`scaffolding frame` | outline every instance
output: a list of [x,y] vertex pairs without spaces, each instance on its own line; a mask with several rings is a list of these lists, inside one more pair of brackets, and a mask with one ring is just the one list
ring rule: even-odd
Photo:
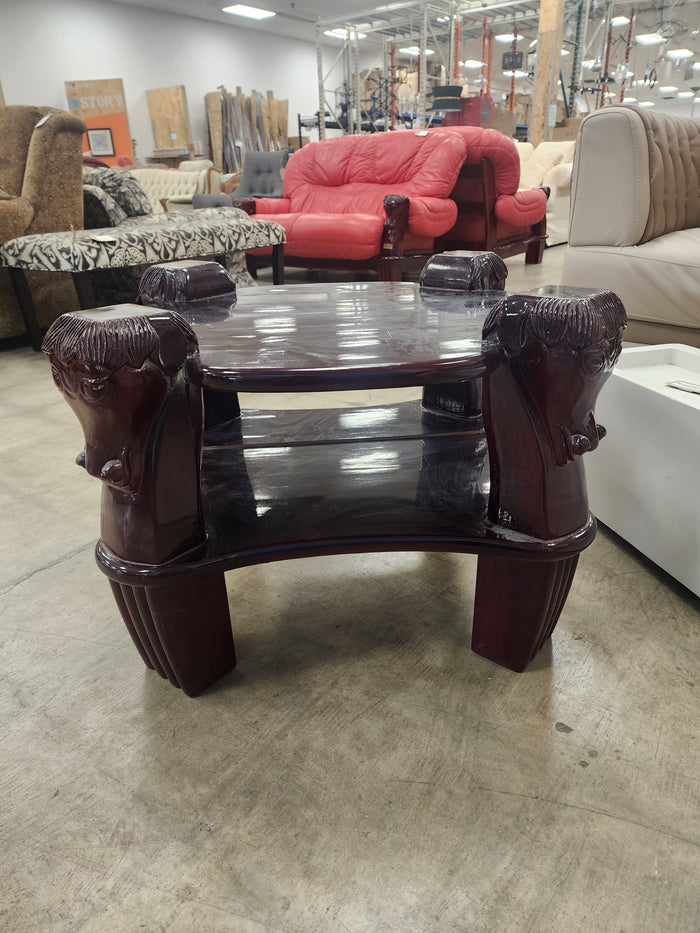
[[[523,29],[539,28],[539,5],[527,0],[485,0],[480,6],[461,0],[399,0],[348,15],[318,18],[316,26],[316,40],[318,87],[318,111],[314,118],[308,118],[304,125],[318,125],[319,137],[325,138],[326,114],[330,117],[330,125],[349,133],[393,127],[397,114],[392,111],[384,114],[384,126],[374,125],[361,99],[360,34],[382,40],[378,64],[390,90],[383,97],[391,102],[391,90],[396,84],[396,53],[400,46],[418,45],[417,59],[419,86],[412,123],[419,127],[426,126],[426,97],[428,76],[427,47],[432,44],[445,70],[448,84],[457,82],[457,64],[462,44],[482,38],[488,57],[485,63],[487,94],[490,90],[494,27],[501,26],[511,27],[514,21]],[[575,39],[567,41],[574,51],[568,98],[564,88],[564,98],[570,114],[580,93],[582,60],[586,49],[600,32],[600,27],[594,29],[591,36],[587,36],[593,0],[565,0],[565,22],[575,17]],[[343,84],[347,116],[338,113],[338,101],[330,98],[336,92],[327,88],[330,77],[341,60],[343,65]],[[335,30],[343,43],[330,67],[324,71],[323,58],[329,42],[324,35],[327,30]],[[607,0],[610,6],[634,4],[636,12],[654,9],[656,0]]]
[[[496,0],[479,9],[470,10],[463,0],[402,0],[349,15],[317,19],[316,34],[318,73],[318,123],[319,137],[324,139],[326,126],[325,113],[331,116],[331,125],[346,132],[361,132],[363,107],[360,95],[359,34],[371,34],[382,39],[381,67],[386,80],[395,84],[396,69],[392,52],[400,46],[417,44],[419,81],[413,123],[422,128],[428,121],[426,102],[428,75],[427,48],[433,43],[449,84],[456,80],[459,51],[457,43],[480,38],[485,30],[485,18],[492,27],[499,24],[511,24],[514,15],[520,24],[538,25],[538,11],[529,0]],[[337,103],[331,103],[327,82],[342,57],[345,68],[343,86],[349,90],[348,111],[353,113],[353,120],[338,120]],[[343,45],[330,67],[324,72],[323,63],[324,33],[327,29],[344,32]],[[385,114],[385,121],[393,123],[396,114]],[[488,43],[490,56],[493,43]]]

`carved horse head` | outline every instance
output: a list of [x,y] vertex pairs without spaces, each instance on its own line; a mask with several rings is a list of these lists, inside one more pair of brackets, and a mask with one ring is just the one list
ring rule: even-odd
[[50,359],[54,380],[81,423],[86,445],[76,461],[105,484],[102,517],[102,540],[117,553],[125,554],[125,541],[137,539],[143,543],[129,557],[157,563],[190,541],[200,523],[198,464],[201,448],[202,403],[200,390],[189,384],[185,368],[198,351],[196,337],[187,323],[174,312],[125,305],[111,308],[65,314],[50,326],[42,347]]
[[612,292],[589,292],[507,296],[493,308],[483,327],[488,372],[484,375],[484,423],[488,438],[491,472],[490,517],[501,524],[545,539],[571,533],[589,520],[584,471],[580,455],[595,448],[606,431],[595,423],[594,406],[598,394],[619,355],[626,318],[622,304]]
[[79,419],[85,435],[85,450],[78,455],[77,462],[92,475],[125,492],[136,493],[140,490],[144,471],[144,450],[156,419],[168,395],[174,377],[196,345],[194,334],[182,320],[174,316],[163,317],[136,307],[125,306],[115,311],[81,312],[62,316],[49,327],[42,348],[50,358],[54,381]]
[[601,291],[575,297],[551,295],[547,296],[509,296],[493,309],[484,326],[484,338],[497,332],[501,345],[509,355],[513,374],[524,396],[530,400],[530,410],[537,437],[559,466],[573,461],[575,457],[596,448],[606,429],[595,423],[594,406],[598,394],[620,354],[622,332],[626,324],[626,317],[622,302],[610,291]]

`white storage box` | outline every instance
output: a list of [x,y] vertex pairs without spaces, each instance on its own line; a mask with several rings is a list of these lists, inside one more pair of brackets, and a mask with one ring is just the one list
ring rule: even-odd
[[624,348],[618,364],[601,392],[596,407],[596,420],[609,430],[597,449],[584,457],[591,511],[602,522],[689,589],[700,596],[700,395],[669,387],[666,383],[678,381],[700,385],[700,350],[679,344]]

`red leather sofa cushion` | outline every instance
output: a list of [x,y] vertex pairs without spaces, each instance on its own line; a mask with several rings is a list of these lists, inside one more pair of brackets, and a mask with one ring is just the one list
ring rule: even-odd
[[377,214],[355,213],[344,213],[341,218],[336,214],[312,212],[311,213],[265,214],[263,218],[283,224],[286,234],[285,252],[289,255],[307,258],[318,258],[352,260],[367,260],[377,255],[384,225],[384,217]]

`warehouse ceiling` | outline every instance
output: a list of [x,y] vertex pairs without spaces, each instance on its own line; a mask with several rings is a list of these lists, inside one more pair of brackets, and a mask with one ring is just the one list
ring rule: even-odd
[[[222,12],[222,7],[233,0],[117,0],[136,6],[218,22],[224,25],[257,30],[291,38],[315,42],[318,23],[322,31],[340,27],[353,28],[366,34],[368,43],[381,42],[385,39],[401,41],[416,40],[421,34],[424,7],[428,9],[430,37],[435,41],[448,37],[450,29],[449,15],[452,11],[462,17],[462,37],[481,35],[485,16],[490,28],[499,27],[506,32],[514,24],[530,38],[536,35],[539,16],[539,0],[429,0],[425,2],[390,2],[372,6],[364,0],[248,0],[249,5],[255,5],[277,13],[275,17],[260,21],[246,19]],[[671,23],[675,21],[674,13],[679,7],[697,4],[700,0],[688,0],[683,4],[675,0],[620,0],[613,4],[600,0],[590,0],[589,20],[599,22],[610,9],[628,15],[632,9],[642,18],[645,29],[661,21]],[[584,0],[565,0],[565,17],[571,20],[575,17]],[[338,40],[326,38],[329,45]]]

